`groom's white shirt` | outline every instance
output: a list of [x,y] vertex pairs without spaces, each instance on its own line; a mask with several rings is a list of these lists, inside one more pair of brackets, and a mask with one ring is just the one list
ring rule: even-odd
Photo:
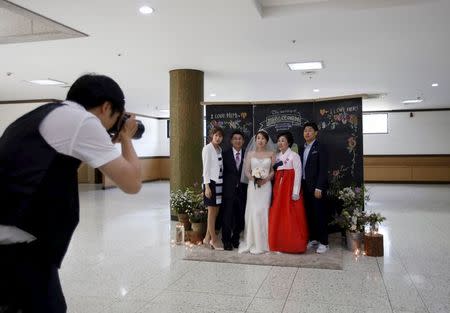
[[278,170],[283,170],[294,169],[295,175],[294,182],[294,186],[292,195],[299,196],[301,185],[302,169],[300,157],[297,153],[293,152],[289,147],[284,154],[280,152],[277,154],[277,158],[276,162],[281,161],[284,163],[276,169]]

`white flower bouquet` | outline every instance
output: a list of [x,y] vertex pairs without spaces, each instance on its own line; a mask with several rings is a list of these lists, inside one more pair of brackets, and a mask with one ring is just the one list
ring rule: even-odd
[[259,181],[264,179],[267,178],[269,173],[268,173],[267,169],[258,167],[256,167],[252,169],[251,174],[254,179],[254,186],[259,188],[260,186],[258,183]]

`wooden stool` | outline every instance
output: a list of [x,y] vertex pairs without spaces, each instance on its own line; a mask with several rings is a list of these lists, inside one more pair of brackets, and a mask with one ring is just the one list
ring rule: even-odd
[[369,256],[379,257],[384,255],[383,239],[383,235],[381,234],[375,234],[367,233],[365,234],[364,235],[364,241],[365,253],[368,257]]

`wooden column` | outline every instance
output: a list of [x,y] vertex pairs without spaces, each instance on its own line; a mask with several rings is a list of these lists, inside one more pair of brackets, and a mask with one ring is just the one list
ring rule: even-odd
[[170,179],[170,190],[173,191],[182,188],[193,186],[194,183],[201,183],[202,175],[202,167],[201,152],[204,144],[203,133],[203,108],[200,103],[204,100],[204,74],[202,71],[190,69],[177,69],[170,71],[170,166],[171,170]]

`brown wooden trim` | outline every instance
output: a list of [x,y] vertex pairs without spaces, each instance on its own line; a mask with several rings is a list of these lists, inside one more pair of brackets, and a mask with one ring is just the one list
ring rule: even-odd
[[367,182],[390,182],[429,183],[450,183],[450,155],[385,155],[379,156],[374,155],[370,156],[364,156],[364,180]]
[[28,100],[14,100],[4,101],[0,101],[0,105],[5,104],[23,104],[34,103],[38,103],[42,102],[45,103],[56,102],[60,102],[64,100],[52,99],[30,99]]

